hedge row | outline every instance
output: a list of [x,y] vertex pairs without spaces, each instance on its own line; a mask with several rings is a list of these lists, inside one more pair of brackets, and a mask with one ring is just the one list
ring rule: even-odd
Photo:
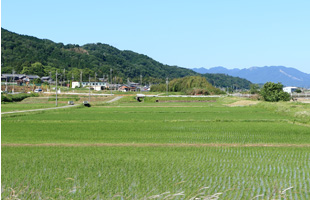
[[1,102],[17,102],[21,101],[26,98],[31,97],[37,97],[40,95],[36,93],[22,93],[20,94],[14,94],[16,95],[8,94],[1,94]]

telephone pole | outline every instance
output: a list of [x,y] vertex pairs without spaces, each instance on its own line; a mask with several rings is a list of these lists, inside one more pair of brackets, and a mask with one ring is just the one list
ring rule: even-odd
[[[64,71],[64,83],[66,84],[65,79],[65,68]],[[65,85],[65,86],[66,86],[66,85]]]
[[[113,80],[112,75],[112,68],[110,68],[110,75],[111,87],[112,85],[112,78]],[[112,94],[112,88],[109,87],[109,88],[111,92],[111,96]]]
[[13,88],[12,93],[14,93],[14,89],[15,77],[14,72],[15,74],[15,70],[14,69],[12,70],[13,76]]
[[166,93],[168,97],[168,76],[166,79]]
[[56,108],[58,106],[57,97],[57,92],[58,94],[57,89],[57,78],[58,74],[57,73],[57,69],[56,72]]
[[90,102],[90,74],[89,76],[89,104]]
[[97,73],[95,71],[95,87],[94,85],[95,89],[97,85],[96,83],[96,79]]
[[81,69],[80,76],[80,87],[82,87],[82,75],[83,73]]

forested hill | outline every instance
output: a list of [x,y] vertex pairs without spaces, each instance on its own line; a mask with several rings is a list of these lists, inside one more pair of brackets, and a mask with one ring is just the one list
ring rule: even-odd
[[[1,29],[2,34],[1,38],[2,73],[11,73],[13,68],[18,73],[40,73],[37,75],[48,75],[50,71],[54,72],[56,69],[65,69],[71,74],[69,71],[73,71],[77,80],[80,76],[80,73],[78,69],[83,69],[83,75],[87,79],[90,72],[93,77],[95,71],[101,78],[103,74],[110,75],[110,68],[113,68],[113,76],[131,78],[143,76],[143,78],[149,77],[160,78],[162,79],[167,77],[172,78],[182,77],[190,75],[196,75],[199,74],[189,69],[173,66],[164,65],[154,60],[147,56],[130,51],[121,51],[109,45],[100,43],[94,44],[87,44],[82,46],[69,44],[65,45],[62,43],[55,43],[46,39],[39,39],[34,37],[21,35],[13,33],[4,29]],[[43,65],[44,71],[32,70],[32,64],[37,62],[41,63]]]
[[[12,73],[13,68],[16,73],[27,74],[35,74],[41,76],[48,76],[51,71],[53,77],[57,68],[61,73],[65,69],[66,75],[66,79],[70,79],[79,80],[81,68],[83,72],[83,80],[88,80],[89,75],[93,78],[97,72],[97,77],[110,76],[110,67],[113,71],[111,76],[119,78],[119,82],[125,81],[129,77],[131,82],[140,80],[140,74],[143,78],[143,82],[151,82],[155,83],[164,81],[167,76],[170,79],[199,74],[189,69],[175,66],[171,66],[160,63],[145,55],[139,54],[128,50],[122,51],[109,45],[100,43],[94,44],[87,44],[82,46],[70,44],[56,43],[47,39],[39,39],[35,37],[17,34],[1,28],[1,56],[2,62],[1,73]],[[237,84],[242,88],[249,88],[250,82],[244,79],[220,75],[213,80],[214,77],[207,77],[208,81],[219,86],[228,87],[233,83]]]

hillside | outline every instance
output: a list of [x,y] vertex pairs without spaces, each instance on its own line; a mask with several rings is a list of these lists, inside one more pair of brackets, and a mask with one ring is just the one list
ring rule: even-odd
[[281,82],[283,85],[288,86],[306,87],[310,87],[310,74],[304,73],[294,68],[290,68],[282,66],[267,66],[263,67],[254,67],[247,69],[227,69],[223,67],[216,67],[208,69],[202,68],[198,68],[192,69],[199,73],[206,74],[204,73],[212,74],[216,74],[220,73],[238,77],[245,78],[249,80],[254,83],[278,82]]
[[[143,77],[143,82],[164,83],[166,76],[170,79],[178,78],[188,76],[198,75],[198,73],[186,68],[174,66],[165,65],[145,55],[126,50],[122,51],[107,44],[98,43],[94,44],[86,44],[82,46],[71,44],[56,43],[47,39],[39,39],[35,37],[17,34],[1,28],[1,52],[2,64],[1,73],[12,73],[13,68],[16,73],[29,74],[36,74],[40,76],[48,76],[50,71],[54,79],[56,69],[62,73],[65,68],[66,79],[75,80],[80,80],[80,71],[83,70],[83,80],[88,80],[89,75],[93,78],[96,71],[97,77],[110,76],[110,67],[113,71],[112,77],[118,77],[118,82],[126,82],[128,77],[131,81],[139,82],[141,74]],[[207,80],[211,83],[216,83],[216,86],[229,87],[233,84],[237,84],[243,88],[249,88],[250,82],[246,80],[234,77],[222,75],[218,75],[216,78],[207,76]],[[245,84],[238,84],[241,82]]]
[[[101,78],[103,74],[109,75],[111,67],[113,70],[113,76],[134,78],[142,76],[145,77],[164,78],[168,76],[172,78],[181,77],[198,74],[191,70],[179,67],[164,65],[152,59],[147,56],[130,51],[121,51],[109,45],[100,43],[94,44],[87,44],[82,46],[69,44],[65,45],[61,43],[55,43],[46,39],[39,39],[34,37],[21,35],[10,32],[4,29],[1,29],[2,32],[1,45],[2,54],[1,52],[3,66],[2,67],[2,73],[11,72],[13,67],[17,73],[22,73],[25,67],[30,68],[33,63],[38,62],[42,64],[46,70],[39,75],[48,75],[48,71],[55,71],[56,68],[61,69],[65,69],[69,71],[76,69],[90,69],[91,71],[85,71],[84,78],[88,78],[89,73],[97,72]],[[77,71],[74,77],[79,78],[79,72]]]

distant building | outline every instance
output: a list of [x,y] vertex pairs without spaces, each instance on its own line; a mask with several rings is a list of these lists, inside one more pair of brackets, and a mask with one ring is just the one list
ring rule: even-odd
[[103,89],[108,88],[107,85],[107,83],[105,82],[82,82],[82,86],[80,82],[72,82],[72,88],[86,87],[90,87],[89,86],[95,90],[99,91],[100,90],[105,90]]
[[51,77],[47,76],[48,77],[41,77],[42,82],[51,82],[52,81]]
[[13,81],[19,84],[26,83],[28,83],[35,79],[39,79],[41,78],[37,75],[33,75],[19,74],[2,74],[1,77],[1,81],[13,82]]
[[285,87],[284,86],[283,91],[291,94],[291,93],[295,92],[298,88],[296,87]]

